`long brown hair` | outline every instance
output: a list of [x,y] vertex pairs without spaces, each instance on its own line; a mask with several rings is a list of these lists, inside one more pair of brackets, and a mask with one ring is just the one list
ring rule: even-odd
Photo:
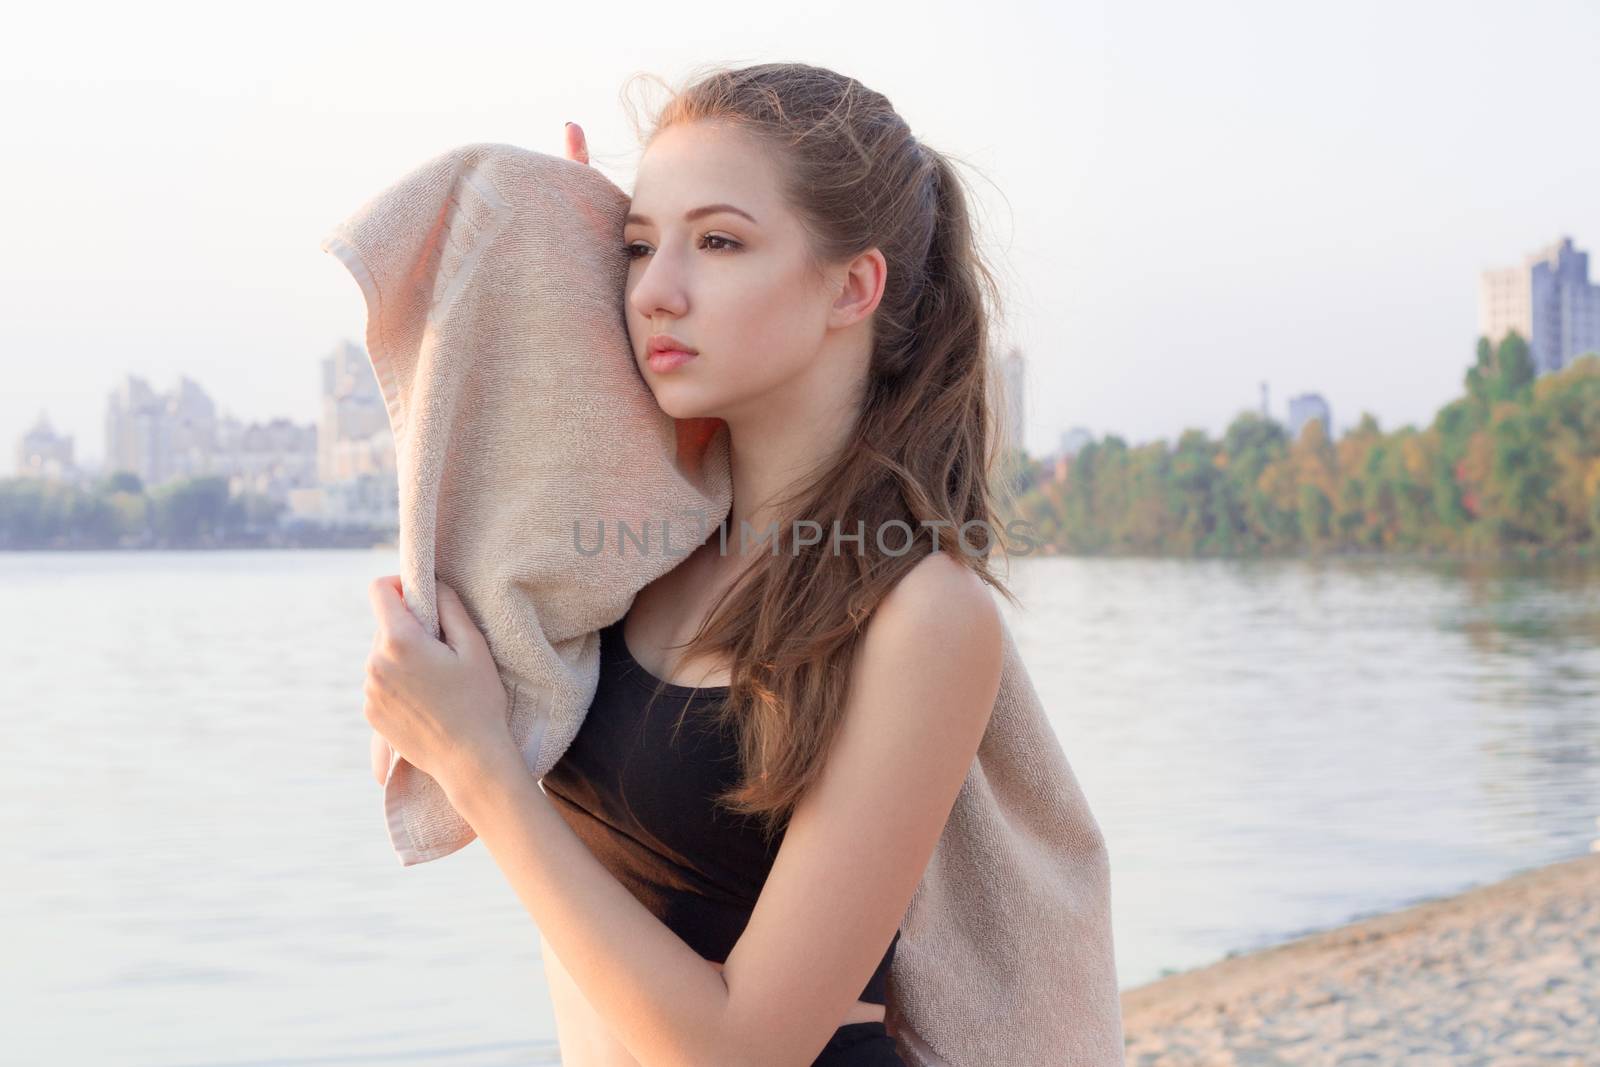
[[[998,286],[977,245],[967,195],[949,158],[919,142],[885,96],[835,71],[797,63],[771,63],[706,72],[667,99],[642,145],[673,124],[710,121],[753,135],[780,163],[786,200],[804,223],[815,264],[841,263],[877,246],[888,264],[885,291],[873,317],[873,347],[863,405],[848,442],[818,474],[802,481],[776,503],[777,532],[767,554],[757,553],[684,647],[687,656],[732,661],[729,698],[717,705],[715,724],[738,735],[743,780],[716,799],[736,812],[757,817],[771,839],[817,776],[846,709],[852,662],[868,617],[900,578],[938,545],[1015,603],[1016,597],[990,569],[989,555],[1001,541],[997,496],[1010,504],[1011,490],[997,474],[1006,405],[997,404],[990,324],[999,307]],[[807,521],[821,525],[821,542],[797,547],[793,533]],[[737,546],[741,534],[724,520],[723,533]]]

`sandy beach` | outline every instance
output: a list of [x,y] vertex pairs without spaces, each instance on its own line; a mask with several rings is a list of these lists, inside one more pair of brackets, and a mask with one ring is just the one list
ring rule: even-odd
[[1529,870],[1499,882],[1357,922],[1125,990],[1122,996],[1128,1067],[1274,1067],[1278,1065],[1398,1065],[1406,1067],[1508,1067],[1600,1064],[1600,853]]

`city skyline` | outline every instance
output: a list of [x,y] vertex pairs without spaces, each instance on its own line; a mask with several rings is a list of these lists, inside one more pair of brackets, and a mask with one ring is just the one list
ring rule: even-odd
[[104,458],[98,462],[78,461],[72,436],[55,433],[45,411],[15,445],[15,475],[82,484],[121,472],[132,473],[146,490],[189,478],[226,477],[230,496],[249,492],[284,506],[286,519],[393,527],[398,521],[397,457],[384,398],[365,349],[346,339],[321,360],[318,415],[307,423],[281,414],[264,421],[244,421],[216,404],[202,383],[182,374],[171,391],[155,389],[142,375],[127,373],[107,392],[104,413]]
[[[393,442],[381,392],[365,348],[346,338],[322,359],[318,417],[305,422],[283,413],[249,423],[218,405],[202,383],[181,373],[171,390],[155,390],[145,376],[130,372],[117,381],[108,394],[102,450],[97,461],[80,458],[75,437],[58,432],[45,409],[13,446],[15,476],[107,475],[120,470],[136,474],[147,486],[210,473],[219,458],[254,443],[258,457],[251,474],[273,453],[304,453],[306,471],[296,470],[287,480],[296,487],[332,482],[394,468]],[[1027,357],[1015,345],[998,361],[997,375],[1007,448],[1026,448],[1017,419],[1027,404]],[[1031,458],[1040,459],[1070,452],[1067,441],[1090,431],[1080,426],[1060,431],[1057,446],[1043,453],[1030,451]],[[1290,398],[1285,422],[1293,434],[1298,428],[1296,404],[1309,399],[1321,405],[1325,423],[1327,406],[1316,394]],[[278,496],[280,485],[248,486]],[[387,455],[383,462],[373,460],[379,450]]]
[[[1525,256],[1520,267],[1490,269],[1480,273],[1478,320],[1480,335],[1496,345],[1513,329],[1528,341],[1536,375],[1552,373],[1588,351],[1600,352],[1600,285],[1589,282],[1587,253],[1565,237]],[[389,468],[394,464],[387,415],[365,348],[345,337],[321,363],[320,414],[308,424],[282,412],[250,423],[227,411],[223,417],[236,434],[312,430],[318,481],[327,482],[373,472],[371,437],[389,438]],[[117,466],[110,459],[129,430],[120,422],[118,408],[151,403],[153,393],[144,375],[125,373],[112,391],[102,450],[96,458],[82,458],[73,435],[58,432],[45,408],[13,444],[14,472],[18,477],[42,473],[24,468],[64,464],[80,473],[108,474],[117,469],[132,470],[156,485],[165,479],[148,476],[148,465],[124,460]],[[995,361],[1007,447],[1025,449],[1035,461],[1069,457],[1082,445],[1114,434],[1137,446],[1148,440],[1133,440],[1113,427],[1090,428],[1082,424],[1055,428],[1053,442],[1042,449],[1030,445],[1023,431],[1029,388],[1028,358],[1015,344]],[[1292,442],[1311,418],[1319,418],[1335,440],[1359,420],[1334,421],[1330,402],[1319,392],[1309,390],[1286,398],[1282,418],[1271,409],[1269,382],[1261,381],[1258,414],[1281,423]],[[217,409],[208,392],[190,376],[180,373],[167,405],[215,418]],[[1532,309],[1541,301],[1558,309],[1542,317],[1559,324],[1540,335]],[[30,455],[29,441],[36,438],[46,443]],[[125,457],[134,446],[125,442],[119,452]],[[1229,419],[1248,409],[1248,405],[1236,409]],[[1181,432],[1160,439],[1176,441]],[[1541,270],[1555,280],[1541,280]]]

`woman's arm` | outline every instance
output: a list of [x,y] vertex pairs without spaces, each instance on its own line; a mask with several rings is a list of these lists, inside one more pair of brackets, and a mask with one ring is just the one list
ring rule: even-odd
[[981,579],[945,552],[934,552],[903,577],[870,617],[853,669],[845,717],[816,784],[798,803],[749,923],[727,958],[724,975],[731,993],[725,1032],[739,1053],[728,1062],[810,1065],[882,959],[930,860],[986,729],[999,687],[1002,658],[1002,620],[993,596]]
[[630,1053],[645,1067],[687,1067],[725,1063],[717,1049],[729,990],[718,971],[633,896],[573,832],[513,750],[511,759],[459,779],[467,785],[446,786],[451,803],[475,830],[563,966]]
[[1001,635],[999,611],[983,582],[945,553],[934,553],[903,578],[870,619],[856,664],[846,719],[815,788],[798,804],[751,919],[720,972],[643,906],[592,854],[556,811],[514,751],[445,786],[452,803],[474,828],[565,968],[625,1046],[646,1067],[811,1064],[880,961],[924,872],[984,732],[999,684]]

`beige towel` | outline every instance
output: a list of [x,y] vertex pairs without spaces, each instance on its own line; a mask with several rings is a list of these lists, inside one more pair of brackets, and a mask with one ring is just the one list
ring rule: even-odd
[[[542,778],[572,742],[598,683],[598,630],[624,615],[636,593],[702,541],[729,511],[731,492],[727,436],[720,422],[677,423],[660,411],[633,362],[621,302],[627,264],[620,237],[628,197],[592,167],[508,145],[470,143],[429,160],[365,204],[322,242],[356,275],[368,307],[368,352],[387,401],[399,460],[401,572],[408,606],[437,635],[434,575],[456,588],[489,643],[511,696],[511,730],[535,778]],[[1123,1041],[1111,935],[1109,864],[1104,841],[1007,630],[1000,691],[987,730],[930,863],[905,914],[889,979],[888,1016],[903,1058],[914,1067],[1123,1064]],[[475,836],[430,778],[394,756],[383,800],[391,839],[403,866],[448,855]],[[652,552],[616,551],[612,534],[620,522],[636,532],[649,522]],[[575,548],[574,521],[590,547],[604,529],[605,552],[591,558]],[[664,525],[673,554],[658,547]]]
[[[538,777],[554,765],[575,735],[598,683],[599,629],[623,616],[637,592],[702,541],[732,505],[726,446],[679,461],[674,421],[659,410],[633,361],[620,299],[628,267],[619,236],[628,198],[590,166],[502,146],[479,144],[435,157],[375,197],[322,241],[355,275],[367,303],[367,349],[387,404],[398,462],[401,576],[406,602],[427,629],[439,636],[434,577],[454,587],[486,636],[507,687],[513,738]],[[432,779],[393,754],[383,799],[392,842],[403,866],[455,852],[475,836]]]

